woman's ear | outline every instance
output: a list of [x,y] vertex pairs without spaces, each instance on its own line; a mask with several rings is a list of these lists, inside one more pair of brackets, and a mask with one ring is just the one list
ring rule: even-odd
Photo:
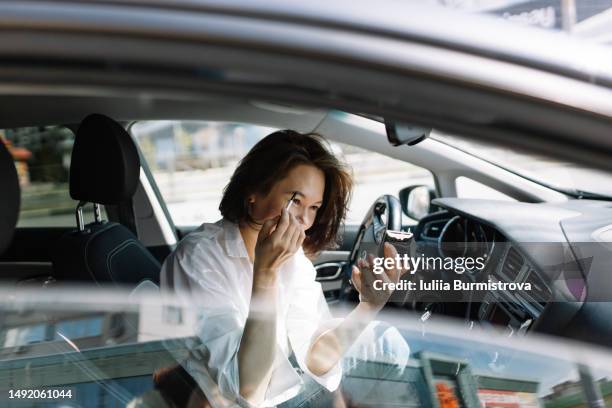
[[255,201],[255,194],[249,194],[251,195],[247,196],[247,203],[249,204],[253,204]]

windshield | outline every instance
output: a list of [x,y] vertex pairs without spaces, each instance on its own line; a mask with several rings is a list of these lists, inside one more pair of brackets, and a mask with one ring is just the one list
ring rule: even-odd
[[440,5],[455,9],[491,15],[519,24],[551,30],[564,31],[578,37],[602,44],[612,44],[612,1],[608,0],[472,0],[430,0],[431,3]]
[[612,198],[612,174],[577,164],[558,160],[548,157],[514,149],[485,143],[480,141],[476,142],[437,132],[432,134],[431,138],[447,144],[474,155],[548,187],[577,196],[587,197],[593,194]]

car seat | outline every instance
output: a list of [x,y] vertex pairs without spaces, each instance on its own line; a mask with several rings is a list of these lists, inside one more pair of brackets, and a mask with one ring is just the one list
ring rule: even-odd
[[[137,149],[131,137],[123,127],[112,119],[100,114],[93,114],[86,117],[81,123],[77,131],[73,148],[70,169],[70,196],[79,202],[76,209],[77,229],[69,232],[62,236],[52,254],[54,274],[58,281],[94,282],[98,284],[114,284],[129,288],[133,288],[144,281],[148,281],[158,284],[161,265],[131,231],[122,224],[102,220],[99,205],[117,205],[131,200],[137,189],[140,171],[140,162]],[[88,203],[93,203],[95,221],[85,225],[83,220],[82,207]]]
[[2,194],[0,201],[0,255],[9,247],[12,240],[19,214],[20,206],[20,190],[19,181],[13,158],[4,144],[2,138],[0,138],[0,190]]

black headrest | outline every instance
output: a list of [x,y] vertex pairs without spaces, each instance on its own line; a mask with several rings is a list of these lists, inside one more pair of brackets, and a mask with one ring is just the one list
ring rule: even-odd
[[0,255],[8,247],[12,240],[13,235],[18,218],[20,207],[20,189],[18,177],[13,158],[0,138],[0,190],[2,193],[2,199],[0,199]]
[[137,188],[140,166],[139,156],[135,145],[130,136],[122,126],[112,119],[100,114],[91,114],[84,119],[78,128],[73,149],[70,170],[70,194],[73,199],[104,204],[117,204],[130,199],[134,194]]

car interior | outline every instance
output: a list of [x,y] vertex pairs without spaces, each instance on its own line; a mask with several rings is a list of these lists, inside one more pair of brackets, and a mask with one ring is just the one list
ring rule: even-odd
[[[341,382],[356,380],[362,398],[342,404],[343,382],[334,394],[339,406],[524,407],[568,408],[612,406],[612,282],[612,181],[610,8],[602,2],[453,1],[397,2],[311,1],[307,2],[187,0],[1,1],[0,130],[0,344],[0,406],[123,407],[230,406],[210,372],[209,360],[238,354],[222,336],[215,339],[231,353],[210,353],[206,347],[208,331],[194,297],[172,296],[170,282],[160,282],[162,264],[187,234],[220,218],[219,199],[238,161],[264,136],[281,128],[322,135],[331,152],[352,168],[355,190],[336,245],[310,257],[332,317],[345,316],[361,299],[351,278],[352,265],[391,241],[399,252],[428,266],[408,268],[399,283],[420,283],[434,289],[397,289],[376,318],[408,345],[392,359],[360,358],[366,365],[342,374]],[[391,378],[387,370],[398,361],[401,375]],[[290,361],[300,377],[308,371]]]
[[[196,107],[182,101],[145,107],[130,100],[101,100],[75,97],[57,99],[54,105],[57,117],[26,115],[2,123],[5,128],[57,125],[70,129],[74,136],[70,165],[69,193],[74,203],[72,226],[16,226],[19,212],[19,186],[11,157],[1,145],[0,158],[3,197],[1,204],[0,266],[4,284],[13,287],[44,287],[83,282],[96,286],[118,285],[133,290],[142,284],[159,284],[160,266],[179,240],[199,225],[175,225],[145,158],[131,131],[134,124],[146,120],[201,120],[255,124],[276,129],[289,128],[299,131],[320,133],[330,141],[354,146],[427,169],[432,175],[432,185],[427,187],[433,199],[426,214],[419,219],[410,217],[409,200],[415,185],[409,180],[402,180],[403,191],[386,191],[389,211],[397,211],[400,216],[383,219],[386,228],[413,232],[417,253],[453,257],[468,253],[490,259],[483,271],[464,273],[463,280],[477,280],[482,273],[497,281],[528,282],[535,288],[531,293],[487,293],[482,298],[456,301],[403,297],[387,306],[419,315],[436,313],[459,318],[465,322],[518,333],[541,332],[607,345],[612,338],[612,328],[606,323],[610,310],[610,303],[589,299],[604,299],[610,286],[606,281],[607,248],[580,244],[603,241],[609,232],[610,202],[599,199],[578,199],[556,191],[431,137],[413,146],[394,146],[388,142],[383,119],[337,111],[238,99],[218,101]],[[344,226],[338,247],[321,253],[313,260],[327,300],[331,306],[354,301],[356,293],[350,284],[350,258],[360,243],[361,224],[352,221]],[[506,197],[503,201],[487,199],[485,192],[478,198],[459,197],[456,180],[462,176]],[[364,218],[371,216],[377,197],[369,197]],[[592,258],[587,275],[582,259]],[[440,272],[435,277],[444,281],[451,277]],[[461,244],[450,249],[444,247],[445,243]]]

